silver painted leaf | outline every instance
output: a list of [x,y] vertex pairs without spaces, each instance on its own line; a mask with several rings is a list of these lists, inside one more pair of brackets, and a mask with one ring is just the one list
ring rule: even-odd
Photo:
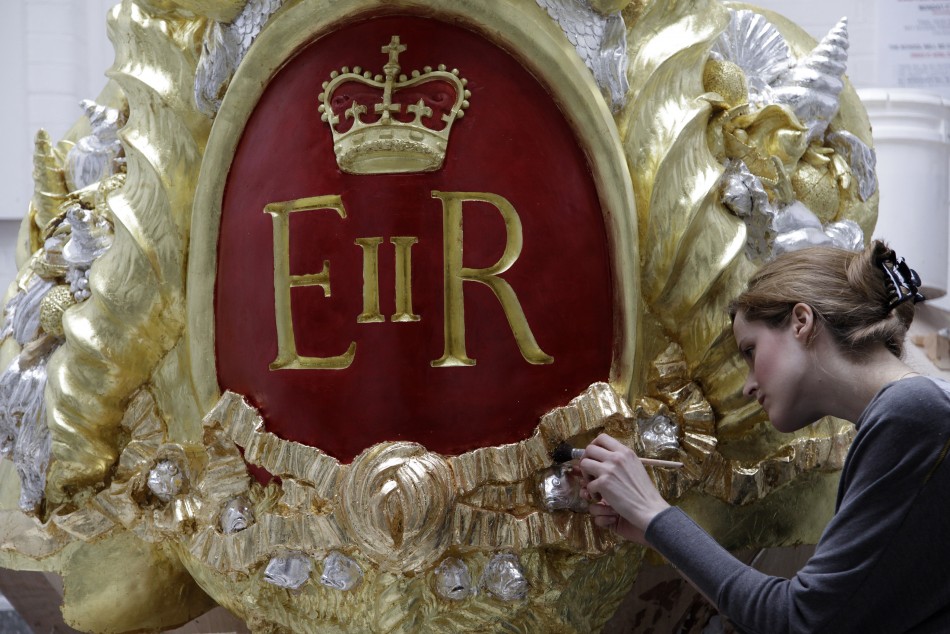
[[763,105],[769,101],[770,84],[783,73],[787,71],[793,60],[790,49],[784,37],[764,16],[748,10],[730,10],[731,18],[728,26],[715,43],[711,50],[713,56],[734,63],[740,67],[746,75],[750,102],[757,105]]
[[16,294],[7,304],[4,311],[4,321],[2,337],[12,336],[17,343],[22,346],[38,337],[40,332],[40,303],[47,292],[55,286],[55,281],[46,280],[37,275],[32,275],[28,280],[26,290],[19,290]]
[[319,581],[323,585],[341,591],[348,591],[360,584],[363,574],[357,562],[337,551],[330,551],[324,563],[324,567]]
[[751,172],[742,160],[727,161],[721,187],[721,198],[724,205],[737,216],[743,220],[746,226],[746,255],[751,261],[760,263],[764,262],[770,257],[772,241],[774,237],[773,221],[776,212],[760,179]]
[[857,179],[859,196],[862,201],[868,200],[877,189],[876,164],[876,155],[874,149],[867,145],[852,133],[843,130],[827,133],[826,140],[833,149],[845,158],[849,165],[853,176]]
[[845,220],[836,222],[830,223],[824,227],[824,231],[831,239],[834,246],[853,251],[862,251],[864,248],[864,235],[863,231],[857,223],[851,220]]
[[51,438],[46,421],[46,411],[44,394],[47,381],[47,363],[50,356],[60,343],[56,339],[49,337],[38,342],[35,349],[26,349],[18,355],[0,377],[0,453],[6,457],[12,457],[20,480],[20,509],[27,513],[35,513],[44,498],[46,474],[51,452]]
[[486,565],[480,580],[480,585],[501,601],[512,601],[524,598],[529,590],[529,586],[522,567],[516,555],[509,553],[498,553],[493,556]]
[[196,73],[194,92],[195,103],[200,111],[210,117],[215,116],[223,98],[228,83],[249,49],[271,15],[281,7],[283,0],[249,0],[240,14],[229,24],[214,23],[206,32]]
[[84,188],[118,172],[123,160],[124,151],[117,132],[125,122],[123,114],[118,109],[102,106],[91,100],[83,100],[81,104],[90,122],[92,133],[79,139],[66,155],[64,170],[67,187],[72,191]]
[[626,40],[626,27],[619,12],[606,16],[594,10],[587,0],[535,0],[561,28],[595,78],[610,106],[616,112],[623,106],[629,86],[626,76],[627,63]]
[[267,565],[264,572],[264,581],[276,586],[295,590],[304,585],[309,579],[312,567],[311,559],[304,553],[297,552],[282,556],[277,556],[272,558]]
[[458,559],[449,557],[443,560],[435,570],[435,585],[437,593],[444,598],[457,601],[468,597],[475,593],[475,588],[467,565]]

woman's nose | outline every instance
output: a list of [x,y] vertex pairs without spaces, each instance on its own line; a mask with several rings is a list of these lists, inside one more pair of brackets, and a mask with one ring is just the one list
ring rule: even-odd
[[757,384],[754,377],[751,371],[747,376],[746,380],[743,387],[743,394],[747,397],[751,398],[755,397],[757,390]]

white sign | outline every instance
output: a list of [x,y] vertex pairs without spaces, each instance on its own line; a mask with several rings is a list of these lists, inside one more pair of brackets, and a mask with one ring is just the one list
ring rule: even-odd
[[880,13],[878,17],[880,50],[879,63],[879,81],[882,86],[906,88],[931,92],[950,98],[950,0],[886,0],[879,4]]

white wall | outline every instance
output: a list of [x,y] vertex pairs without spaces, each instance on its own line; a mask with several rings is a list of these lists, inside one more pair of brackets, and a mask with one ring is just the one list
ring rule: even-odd
[[0,55],[5,61],[0,67],[0,138],[4,139],[4,151],[0,156],[0,190],[5,201],[0,207],[0,294],[16,273],[14,258],[16,233],[32,195],[32,165],[33,139],[38,128],[45,128],[54,140],[60,139],[82,114],[79,104],[80,99],[95,97],[106,83],[105,72],[113,62],[113,50],[105,29],[107,11],[117,0],[3,0],[0,24]]
[[759,0],[749,3],[757,6],[777,12],[798,24],[818,41],[843,17],[848,17],[849,44],[848,75],[853,84],[858,88],[880,86],[877,67],[878,29],[878,0]]

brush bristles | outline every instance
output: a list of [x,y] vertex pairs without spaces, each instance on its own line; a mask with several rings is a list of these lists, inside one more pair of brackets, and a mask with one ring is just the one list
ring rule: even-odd
[[558,464],[568,462],[572,460],[578,459],[583,457],[584,449],[576,449],[566,442],[562,442],[556,447],[552,453],[552,458],[554,462]]

